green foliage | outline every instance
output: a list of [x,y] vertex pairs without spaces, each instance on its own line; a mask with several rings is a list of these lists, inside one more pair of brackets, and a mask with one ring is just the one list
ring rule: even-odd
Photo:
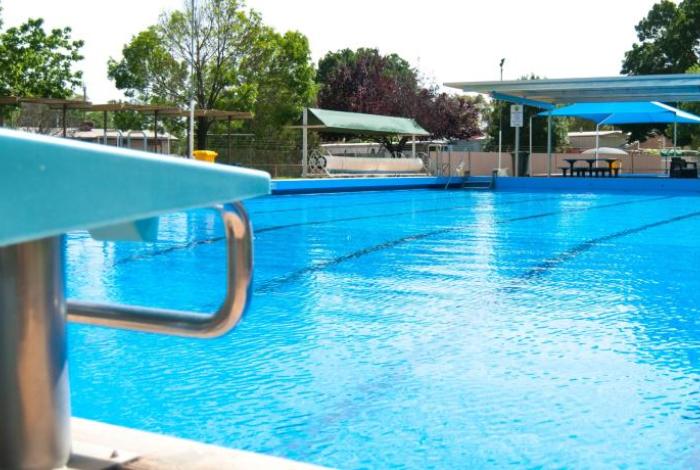
[[[695,149],[700,149],[700,130],[697,125],[677,125],[677,145],[681,147],[689,146]],[[690,103],[680,103],[678,107],[693,114],[700,115],[700,103],[696,102]],[[669,146],[672,141],[674,130],[673,123],[660,130],[669,139]],[[700,65],[696,64],[688,69],[686,73],[693,74],[700,74]]]
[[[698,60],[700,53],[700,0],[684,0],[677,4],[669,0],[662,0],[651,8],[646,17],[640,21],[636,27],[639,42],[633,45],[631,49],[625,53],[621,73],[633,75],[675,73],[699,73]],[[639,124],[619,126],[624,130],[631,133],[630,140],[646,140],[649,134],[655,131],[662,132],[669,138],[673,136],[673,126]],[[696,135],[695,126],[682,126],[678,127],[678,144],[698,146],[700,142],[700,134]],[[683,104],[681,108],[696,113],[700,110],[697,104]]]
[[[279,129],[300,112],[301,107],[312,102],[315,91],[308,42],[301,33],[291,32],[282,35],[263,25],[260,15],[253,11],[246,11],[243,4],[237,0],[200,0],[192,11],[190,1],[185,2],[184,10],[161,15],[159,23],[136,35],[123,49],[121,60],[109,59],[108,75],[124,93],[143,102],[168,104],[187,107],[193,93],[198,109],[226,109],[257,112],[253,126],[256,132],[265,132],[272,128]],[[206,135],[211,123],[208,119],[198,118],[196,131],[197,147],[206,148]]]
[[81,84],[82,72],[73,70],[75,63],[83,59],[79,53],[84,41],[71,39],[71,28],[54,29],[47,33],[44,29],[42,19],[30,19],[22,25],[8,29],[0,35],[0,94],[6,95],[60,98],[67,98],[71,96],[73,88]]
[[[406,60],[395,54],[383,55],[376,49],[361,48],[355,51],[347,49],[329,53],[320,60],[317,78],[319,85],[318,105],[324,108],[336,110],[413,118],[436,138],[459,139],[468,138],[479,133],[479,105],[469,98],[440,93],[436,86],[422,87],[417,72]],[[395,154],[402,151],[408,138],[380,137],[367,137],[383,144],[386,149]]]
[[316,94],[315,73],[311,57],[308,39],[301,33],[292,31],[281,34],[269,28],[264,28],[258,38],[257,48],[259,56],[256,65],[246,68],[246,95],[254,98],[252,106],[255,116],[251,129],[258,135],[265,135],[276,132],[297,119],[303,108],[314,103]]
[[670,0],[662,0],[654,5],[645,18],[638,23],[636,30],[639,42],[633,45],[631,49],[625,53],[621,73],[635,75],[673,73],[682,73],[694,65],[698,63],[698,58],[700,39],[700,0],[684,0],[677,5]]

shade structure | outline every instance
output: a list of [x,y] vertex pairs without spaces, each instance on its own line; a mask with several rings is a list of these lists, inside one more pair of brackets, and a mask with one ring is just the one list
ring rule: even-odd
[[622,149],[607,147],[597,147],[592,149],[588,149],[582,152],[583,155],[594,155],[596,154],[600,156],[625,156],[629,154]]
[[452,82],[443,84],[449,87],[458,88],[466,92],[486,93],[499,99],[537,106],[547,109],[547,104],[555,104],[593,102],[635,102],[657,100],[667,102],[685,102],[700,101],[700,74],[667,74],[663,75],[648,75],[574,78],[472,82]]
[[660,123],[700,124],[700,117],[657,101],[648,102],[616,102],[594,103],[579,103],[540,113],[539,116],[568,117],[576,117],[592,121],[598,124],[614,125],[619,124]]
[[314,108],[308,108],[308,128],[328,132],[350,134],[375,135],[427,136],[429,132],[422,128],[414,119],[398,117],[337,111]]

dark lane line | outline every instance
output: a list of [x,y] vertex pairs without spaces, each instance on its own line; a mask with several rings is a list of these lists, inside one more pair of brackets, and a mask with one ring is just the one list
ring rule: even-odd
[[436,235],[454,230],[455,229],[443,229],[406,236],[358,250],[348,254],[315,264],[269,280],[257,283],[254,287],[254,293],[260,293],[271,292],[276,288],[300,278],[309,273],[320,271],[353,259],[359,258],[366,255],[392,248],[401,244],[426,238]]
[[[263,233],[301,226],[312,225],[318,225],[375,218],[382,218],[428,212],[438,212],[464,208],[474,207],[473,200],[471,204],[409,211],[403,212],[335,219],[330,219],[275,226],[264,227],[253,230],[255,234]],[[210,238],[191,241],[185,244],[175,245],[150,252],[129,256],[114,262],[112,266],[115,266],[139,260],[167,254],[175,251],[188,249],[202,245],[210,244],[224,240],[226,236],[218,236]],[[537,202],[551,200],[556,198],[540,198],[499,202],[499,206],[511,205],[530,202]]]
[[561,253],[544,261],[526,272],[518,278],[525,280],[537,279],[545,275],[554,268],[591,249],[602,243],[645,231],[654,228],[675,223],[681,221],[700,216],[700,211],[670,218],[659,221],[646,224],[588,240],[584,241]]
[[[255,230],[256,234],[304,226],[323,225],[331,223],[353,221],[379,218],[383,218],[424,213],[442,212],[449,211],[456,209],[471,208],[475,206],[473,201],[467,205],[463,204],[438,208],[424,209],[420,209],[408,211],[379,214],[366,215],[351,217],[313,221],[300,222],[275,226],[271,226],[260,228]],[[549,197],[547,198],[541,198],[512,201],[505,201],[497,205],[501,206],[512,205],[531,202],[539,202],[554,199]]]
[[[407,236],[362,249],[327,261],[321,262],[257,284],[254,288],[254,293],[268,293],[285,284],[296,280],[308,273],[318,272],[346,261],[358,258],[362,256],[395,247],[402,244],[434,236],[457,231],[465,231],[464,227],[451,227]],[[638,199],[584,208],[548,212],[517,217],[495,222],[495,225],[501,225],[519,221],[536,219],[564,213],[608,208],[674,198],[676,196],[666,196],[650,199]]]

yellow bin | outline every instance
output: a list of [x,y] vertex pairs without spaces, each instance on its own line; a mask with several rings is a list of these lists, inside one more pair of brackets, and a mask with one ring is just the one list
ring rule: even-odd
[[214,151],[206,150],[196,150],[192,152],[196,160],[214,163],[218,153]]

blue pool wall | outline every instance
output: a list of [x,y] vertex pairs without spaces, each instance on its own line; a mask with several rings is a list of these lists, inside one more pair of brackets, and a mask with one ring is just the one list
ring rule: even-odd
[[[500,177],[496,179],[496,189],[500,191],[553,191],[586,192],[681,192],[700,193],[700,179],[673,179],[662,177],[641,177],[628,176],[616,178],[592,178],[536,177],[532,178]],[[457,188],[466,183],[488,183],[492,178],[487,176],[475,177],[391,177],[369,178],[307,179],[272,180],[272,194],[305,194],[362,191],[418,189],[443,189],[449,183],[450,187]]]
[[674,179],[663,177],[637,177],[629,176],[616,178],[602,177],[598,178],[582,177],[553,177],[549,178],[543,177],[528,178],[506,177],[497,178],[496,189],[500,191],[556,191],[579,192],[631,192],[635,193],[646,192],[681,192],[700,193],[700,179]]
[[443,188],[449,183],[450,187],[460,187],[465,181],[474,179],[458,177],[376,177],[374,178],[343,178],[333,179],[329,178],[307,179],[287,179],[273,180],[271,188],[273,194],[298,194],[319,193],[361,191],[392,190],[415,189]]

